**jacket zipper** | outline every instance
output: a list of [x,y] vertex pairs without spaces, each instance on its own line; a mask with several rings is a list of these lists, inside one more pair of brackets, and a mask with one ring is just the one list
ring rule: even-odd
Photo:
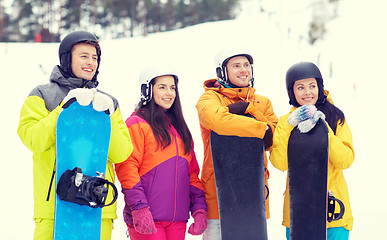
[[176,136],[174,132],[173,134],[175,142],[176,150],[176,154],[175,175],[175,188],[174,205],[174,216],[172,222],[174,222],[176,217],[177,206],[177,187],[178,181],[177,183],[178,177],[178,165],[179,151]]

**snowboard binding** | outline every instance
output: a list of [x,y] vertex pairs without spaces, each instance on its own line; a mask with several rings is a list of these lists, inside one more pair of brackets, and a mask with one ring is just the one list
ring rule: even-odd
[[[89,206],[93,208],[104,207],[111,205],[117,200],[118,194],[117,189],[114,184],[107,180],[105,178],[104,174],[97,172],[98,176],[94,177],[88,176],[83,174],[81,169],[76,166],[73,170],[69,170],[65,171],[58,181],[57,190],[57,194],[59,195],[60,199],[64,201],[76,203],[80,205],[85,205]],[[113,200],[107,204],[105,203],[107,198],[108,193],[109,185],[113,188]]]
[[[334,197],[332,192],[330,191],[328,191],[328,202],[327,217],[327,221],[329,222],[336,221],[342,218],[345,212],[345,208],[344,205],[341,200],[338,199]],[[335,213],[335,207],[336,203],[338,203],[340,207],[340,211],[339,213]]]

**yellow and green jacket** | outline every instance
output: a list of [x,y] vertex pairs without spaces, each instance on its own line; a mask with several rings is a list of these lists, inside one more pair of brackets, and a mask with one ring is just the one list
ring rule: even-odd
[[[34,199],[34,219],[43,218],[54,219],[55,194],[55,179],[51,180],[55,167],[55,162],[56,124],[58,116],[62,108],[64,98],[71,89],[82,87],[83,84],[82,79],[64,77],[57,66],[53,70],[50,77],[50,83],[38,86],[32,90],[22,106],[17,132],[24,145],[33,152],[33,177]],[[113,99],[116,110],[111,117],[111,135],[106,174],[106,179],[114,183],[115,179],[114,169],[111,163],[117,163],[125,161],[133,151],[133,147],[128,130],[124,122],[116,99],[109,95]],[[116,211],[116,204],[103,208],[102,217],[114,219],[117,218]],[[112,193],[110,190],[107,201],[108,203],[112,198]],[[90,81],[89,88],[95,87]]]
[[[329,151],[328,174],[328,190],[331,190],[334,196],[343,202],[345,206],[345,212],[343,218],[326,224],[328,228],[337,227],[343,227],[349,230],[352,230],[353,224],[353,218],[350,204],[347,184],[343,174],[343,170],[347,169],[352,165],[355,156],[352,139],[352,135],[346,120],[345,120],[343,124],[338,124],[336,134],[332,130],[327,123],[329,131],[328,135],[329,139]],[[287,122],[288,117],[296,108],[292,107],[289,113],[283,116],[281,116],[273,137],[273,145],[270,151],[270,160],[274,167],[282,171],[288,170],[287,153],[287,149],[289,137],[294,127]],[[284,201],[283,218],[283,225],[290,228],[289,205],[289,191],[288,178],[287,181]],[[328,91],[324,91],[327,96],[327,100],[333,104],[331,97]]]

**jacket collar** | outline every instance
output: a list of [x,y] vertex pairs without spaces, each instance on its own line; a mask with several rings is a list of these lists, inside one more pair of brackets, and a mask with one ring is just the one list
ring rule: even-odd
[[80,78],[71,78],[73,77],[66,78],[60,70],[59,66],[55,66],[50,76],[50,82],[59,84],[59,85],[68,87],[70,89],[80,88],[84,87],[89,88],[94,88],[96,87],[94,83],[91,81],[84,80]]
[[219,93],[225,96],[230,99],[240,100],[247,100],[250,98],[252,98],[256,90],[254,87],[248,86],[250,87],[236,88],[226,88],[215,79],[211,79],[206,81],[205,81],[203,86],[204,86],[205,91],[207,91],[211,90]]

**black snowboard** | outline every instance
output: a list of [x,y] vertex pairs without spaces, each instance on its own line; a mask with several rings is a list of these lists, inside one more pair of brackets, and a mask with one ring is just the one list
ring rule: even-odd
[[222,240],[235,240],[239,239],[248,240],[267,240],[266,210],[265,201],[265,177],[264,154],[264,147],[262,139],[245,137],[229,136],[219,135],[215,132],[211,132],[211,146],[215,177],[219,208]]
[[320,119],[314,128],[307,133],[301,133],[296,127],[292,132],[289,138],[288,149],[288,165],[289,187],[290,215],[290,240],[326,240],[327,204],[328,148],[329,144],[328,139],[328,129],[325,122]]

